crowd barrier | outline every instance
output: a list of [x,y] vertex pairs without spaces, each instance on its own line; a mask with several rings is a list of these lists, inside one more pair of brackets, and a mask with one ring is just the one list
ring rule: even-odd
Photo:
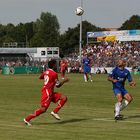
[[[97,72],[99,69],[101,73],[102,73],[106,72],[104,70],[108,71],[107,72],[108,75],[114,68],[115,67],[92,67],[91,69],[91,73],[96,74],[97,74]],[[130,73],[135,75],[140,74],[140,70],[139,72],[137,69],[134,69],[132,72],[132,67],[126,67],[130,72]],[[72,72],[71,71],[71,67],[68,67],[68,73]]]
[[131,72],[131,74],[138,75],[140,74],[140,71],[133,71],[135,72]]
[[[114,67],[92,67],[91,69],[91,73],[97,74],[96,73],[99,68],[102,74],[104,72],[104,68],[108,71],[106,72],[109,73],[113,70]],[[132,72],[132,67],[126,67],[130,72],[132,74],[136,75],[140,74],[140,70],[139,72],[137,69],[134,69]]]
[[41,71],[41,67],[39,66],[27,66],[15,67],[11,67],[5,66],[3,67],[2,68],[2,74],[8,75],[13,74],[34,74],[42,72]]
[[[1,68],[2,70],[2,74],[8,75],[13,74],[32,74],[41,73],[42,71],[42,67],[40,66],[27,66],[13,67],[12,67],[5,66]],[[109,73],[112,71],[113,67],[93,67],[91,69],[91,73],[96,74],[98,69],[101,71],[102,74],[104,70],[104,68],[108,71],[106,72]],[[134,70],[133,72],[131,67],[127,67],[127,68],[131,73],[132,74],[136,75],[140,74],[140,71]],[[71,70],[71,69],[69,66],[68,71],[69,74]]]

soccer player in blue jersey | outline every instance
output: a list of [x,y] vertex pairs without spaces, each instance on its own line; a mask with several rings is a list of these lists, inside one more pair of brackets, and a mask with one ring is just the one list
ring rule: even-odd
[[89,79],[92,83],[91,67],[91,62],[90,55],[86,55],[85,59],[84,57],[82,64],[83,63],[84,79],[86,83]]
[[120,115],[120,111],[121,111],[128,106],[129,103],[133,100],[132,95],[128,93],[128,92],[125,88],[125,82],[127,78],[128,81],[130,86],[135,86],[136,84],[136,82],[132,80],[132,77],[129,71],[125,68],[126,64],[127,63],[123,60],[118,60],[118,64],[117,65],[112,71],[109,75],[108,78],[108,80],[112,82],[113,86],[113,91],[116,98],[117,99],[117,103],[115,105],[115,111],[114,109],[115,116],[115,120],[119,120],[122,119],[122,115]]

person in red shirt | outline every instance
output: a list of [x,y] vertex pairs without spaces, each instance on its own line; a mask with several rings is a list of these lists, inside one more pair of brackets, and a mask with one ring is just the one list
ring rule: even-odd
[[65,77],[65,75],[68,65],[66,61],[67,60],[62,59],[60,63],[60,67],[61,77],[63,80]]
[[54,87],[56,86],[57,88],[61,87],[64,83],[68,82],[69,80],[70,79],[66,78],[62,81],[60,82],[58,79],[58,74],[55,72],[56,68],[56,60],[52,60],[48,62],[48,67],[50,68],[45,71],[45,72],[41,74],[39,78],[42,79],[44,79],[44,83],[42,88],[41,103],[41,107],[39,109],[35,110],[35,112],[31,114],[24,118],[24,123],[28,125],[29,126],[31,125],[30,120],[31,120],[36,117],[45,112],[48,108],[51,102],[58,103],[58,104],[55,109],[51,112],[51,115],[58,120],[60,120],[60,118],[58,114],[58,112],[61,108],[66,102],[67,101],[67,97],[63,95],[59,92],[54,92]]

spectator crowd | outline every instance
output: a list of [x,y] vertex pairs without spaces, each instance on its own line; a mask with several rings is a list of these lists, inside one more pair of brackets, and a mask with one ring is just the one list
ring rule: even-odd
[[[89,54],[88,55],[90,54],[90,58],[91,58],[93,63],[93,67],[113,67],[116,65],[116,61],[121,58],[126,60],[128,68],[129,67],[131,67],[140,66],[140,42],[132,41],[130,42],[117,42],[111,43],[103,42],[90,45],[83,46],[81,54],[82,54],[82,59],[85,55]],[[78,53],[74,52],[73,53],[66,57],[65,58],[68,64],[68,67],[70,67],[71,72],[78,72],[82,70],[81,63],[80,65],[79,57]],[[27,62],[19,60],[15,61],[8,61],[0,60],[0,67],[5,66],[39,66],[39,65],[44,67],[44,66],[46,62],[40,62],[36,61],[32,62]]]
[[[82,57],[83,57],[88,54],[92,55],[91,56],[90,58],[91,58],[93,62],[93,66],[96,67],[113,67],[116,65],[116,61],[119,59],[125,59],[128,67],[140,66],[140,42],[136,42],[132,41],[130,42],[122,42],[106,43],[108,42],[103,43],[88,45],[84,46],[82,49]],[[78,54],[73,53],[73,56],[67,58],[71,67],[78,67],[79,64],[80,66],[79,61]]]

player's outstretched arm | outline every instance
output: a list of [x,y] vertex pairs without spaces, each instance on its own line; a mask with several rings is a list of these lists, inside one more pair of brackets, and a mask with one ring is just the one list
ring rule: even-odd
[[63,80],[58,84],[56,84],[57,89],[58,88],[62,86],[62,85],[70,80],[69,78],[66,78]]

